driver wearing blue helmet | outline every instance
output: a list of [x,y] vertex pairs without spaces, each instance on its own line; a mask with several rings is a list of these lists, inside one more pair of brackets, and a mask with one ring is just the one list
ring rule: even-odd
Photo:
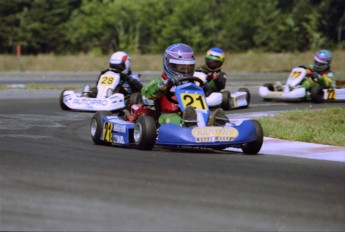
[[[194,108],[191,106],[187,106],[181,118],[181,110],[178,105],[173,103],[168,100],[167,95],[172,93],[167,92],[176,82],[176,77],[193,77],[196,62],[194,52],[190,46],[182,43],[170,45],[163,54],[163,72],[161,77],[154,79],[141,89],[142,95],[149,99],[157,101],[160,112],[158,122],[159,124],[170,123],[177,125],[190,126],[197,126],[197,115]],[[211,117],[208,123],[215,126],[223,126],[228,120],[223,110],[218,108]]]

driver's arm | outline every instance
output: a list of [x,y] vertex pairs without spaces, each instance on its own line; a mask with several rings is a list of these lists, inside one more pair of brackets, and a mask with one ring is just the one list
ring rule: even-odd
[[163,96],[164,92],[159,88],[159,84],[160,84],[162,80],[160,77],[151,81],[145,86],[141,89],[141,94],[145,97],[151,100],[155,100]]

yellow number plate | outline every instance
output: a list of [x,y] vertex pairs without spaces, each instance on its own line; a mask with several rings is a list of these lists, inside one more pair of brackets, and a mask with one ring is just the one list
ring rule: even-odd
[[101,80],[100,81],[101,85],[104,86],[112,86],[114,81],[114,77],[110,76],[103,76]]
[[182,102],[184,107],[188,106],[189,105],[193,106],[196,109],[202,110],[206,110],[207,108],[206,102],[204,96],[199,94],[182,93],[181,96]]

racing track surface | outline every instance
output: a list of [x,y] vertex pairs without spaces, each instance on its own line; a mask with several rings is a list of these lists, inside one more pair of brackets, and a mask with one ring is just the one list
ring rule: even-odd
[[[89,231],[246,231],[343,231],[345,227],[345,163],[266,155],[250,156],[241,153],[209,150],[167,150],[157,147],[152,151],[140,151],[132,149],[98,146],[92,143],[89,133],[89,124],[92,113],[68,112],[60,110],[58,101],[59,93],[53,91],[42,99],[31,97],[25,100],[23,96],[1,99],[0,104],[0,230]],[[258,100],[258,96],[252,96],[252,107],[243,110],[229,111],[230,115],[234,113],[314,107],[344,106],[344,103],[312,105],[308,103],[289,104],[285,103],[268,103]]]

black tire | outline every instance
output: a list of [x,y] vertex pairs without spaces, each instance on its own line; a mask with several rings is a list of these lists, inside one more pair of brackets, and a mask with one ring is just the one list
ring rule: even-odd
[[[269,83],[265,83],[264,85],[263,83],[263,87],[267,87],[269,91],[274,91],[274,87],[273,84]],[[272,101],[272,99],[263,98],[264,101]]]
[[239,88],[238,91],[241,92],[246,92],[247,94],[246,101],[247,99],[247,106],[241,107],[242,108],[246,108],[250,105],[251,97],[250,91],[246,88]]
[[91,137],[94,143],[98,145],[108,145],[112,144],[110,142],[106,142],[100,139],[101,136],[103,132],[102,117],[111,115],[111,112],[107,111],[99,111],[94,114],[91,120],[90,127],[90,131]]
[[133,105],[134,104],[143,104],[143,99],[141,93],[137,92],[138,93],[132,93],[130,96],[129,101],[128,105],[129,103],[129,107]]
[[273,84],[269,83],[265,83],[264,85],[263,83],[263,86],[268,88],[268,90],[273,91],[274,91],[274,87]]
[[60,95],[59,101],[61,109],[63,110],[70,111],[71,109],[64,104],[64,92],[67,90],[63,90]]
[[311,101],[314,103],[322,103],[324,100],[323,96],[324,94],[323,88],[320,86],[316,86],[312,87],[312,88],[310,92],[311,96]]
[[256,140],[243,145],[242,147],[242,151],[246,154],[252,155],[256,155],[260,150],[262,146],[263,142],[264,133],[261,125],[257,120],[251,120],[255,125],[256,133],[255,131],[257,139]]
[[134,127],[134,131],[133,135],[136,148],[140,150],[152,150],[152,149],[155,144],[157,136],[157,129],[155,120],[150,116],[141,116],[136,122]]
[[226,111],[227,111],[231,109],[231,93],[228,91],[226,90],[222,92],[222,97],[221,108]]

